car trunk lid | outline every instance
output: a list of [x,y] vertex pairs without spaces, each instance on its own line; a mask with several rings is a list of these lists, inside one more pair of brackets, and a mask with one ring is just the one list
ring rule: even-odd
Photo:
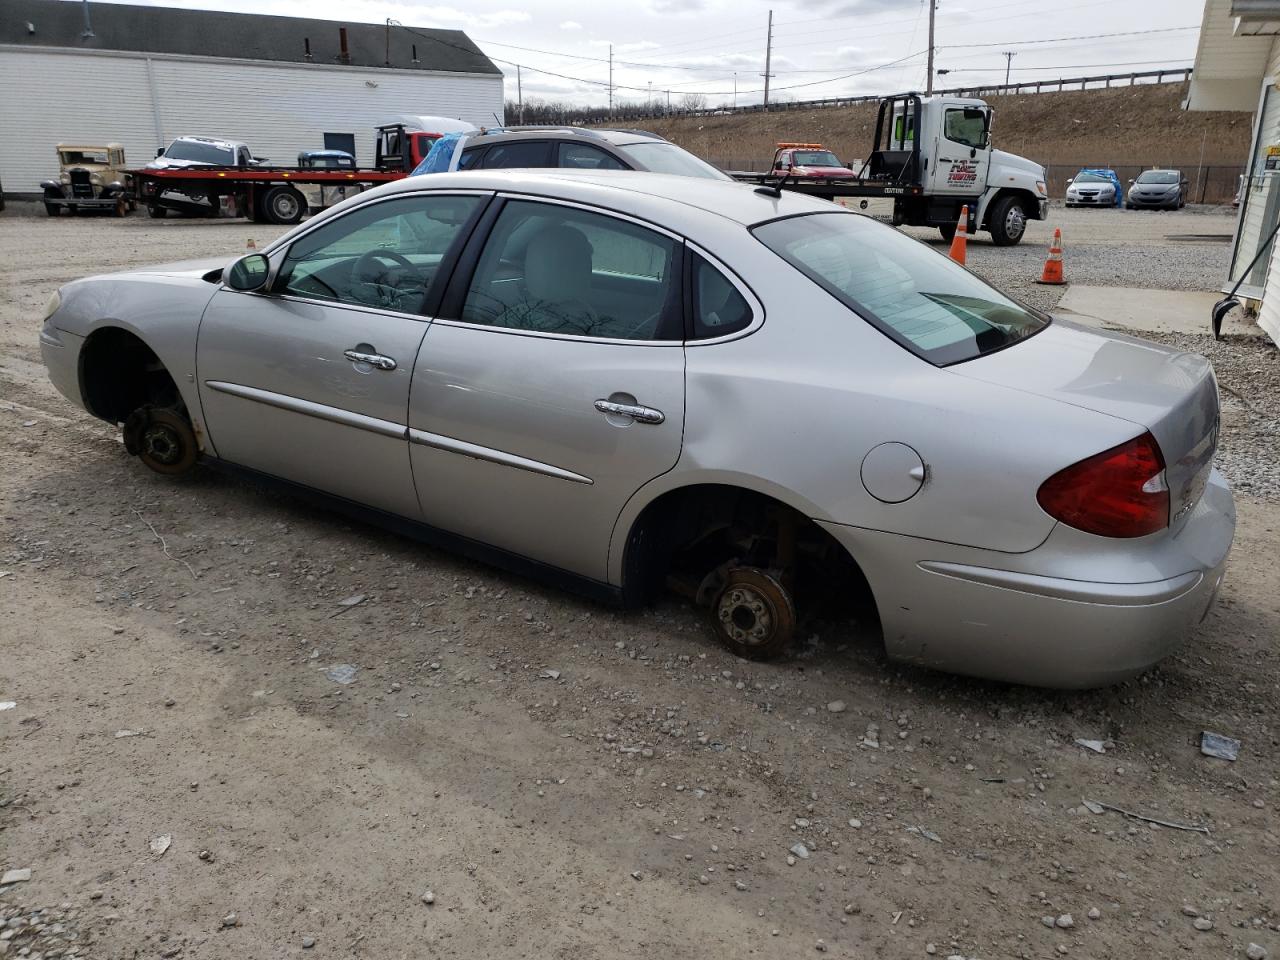
[[947,368],[955,374],[1036,394],[1125,420],[1152,432],[1164,457],[1170,496],[1170,526],[1177,528],[1199,500],[1208,478],[1218,438],[1219,408],[1217,386],[1211,365],[1204,357],[1142,340],[1057,319],[1047,329],[1006,349]]

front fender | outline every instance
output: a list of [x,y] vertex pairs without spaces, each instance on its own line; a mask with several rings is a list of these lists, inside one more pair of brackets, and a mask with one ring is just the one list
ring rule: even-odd
[[44,180],[40,184],[46,198],[66,198],[61,184],[57,181],[49,180]]

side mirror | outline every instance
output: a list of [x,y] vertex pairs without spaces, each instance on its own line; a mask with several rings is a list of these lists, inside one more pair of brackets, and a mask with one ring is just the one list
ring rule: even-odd
[[161,147],[162,148],[157,148],[155,155],[157,157],[163,156],[165,148]]
[[261,289],[266,284],[270,271],[270,262],[264,254],[255,253],[243,257],[232,264],[225,277],[226,284],[232,289],[243,292],[249,292]]
[[1127,181],[1131,184],[1135,183],[1136,182],[1134,179],[1130,179]]
[[1069,185],[1074,182],[1074,178],[1068,178],[1065,183]]

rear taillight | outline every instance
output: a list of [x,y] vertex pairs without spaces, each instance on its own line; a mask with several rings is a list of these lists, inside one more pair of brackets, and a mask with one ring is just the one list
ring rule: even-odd
[[1169,522],[1169,494],[1164,472],[1165,462],[1154,437],[1148,432],[1125,443],[1079,462],[1056,473],[1042,484],[1036,496],[1040,506],[1054,518],[1072,527],[1101,536],[1127,538],[1144,536],[1166,528]]

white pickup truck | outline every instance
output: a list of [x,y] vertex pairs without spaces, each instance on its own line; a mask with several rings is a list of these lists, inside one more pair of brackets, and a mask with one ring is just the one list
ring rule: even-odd
[[840,197],[880,197],[894,200],[893,223],[936,226],[948,240],[954,233],[962,206],[969,206],[968,231],[986,230],[998,247],[1019,243],[1029,219],[1046,219],[1048,202],[1045,169],[1038,163],[991,147],[992,107],[979,99],[909,93],[886,98],[880,102],[873,151],[851,178],[789,176],[785,173],[731,173],[738,180],[771,184],[832,199]]

